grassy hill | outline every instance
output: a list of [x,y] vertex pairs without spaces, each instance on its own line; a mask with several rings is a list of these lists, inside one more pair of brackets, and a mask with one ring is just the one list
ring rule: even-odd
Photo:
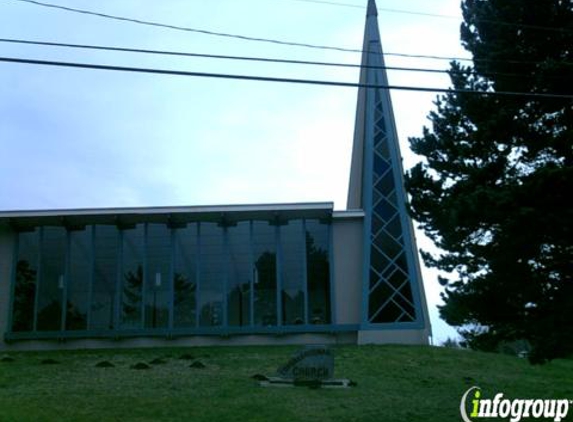
[[[336,376],[356,381],[358,386],[348,389],[262,388],[251,377],[255,374],[271,375],[299,348],[293,347],[270,347],[163,349],[7,353],[0,363],[0,421],[75,421],[290,421],[425,421],[460,421],[459,405],[462,394],[471,386],[478,385],[489,398],[499,391],[509,398],[573,398],[573,360],[559,360],[544,366],[530,366],[525,360],[507,356],[431,347],[389,346],[340,346],[334,348]],[[148,363],[151,369],[141,370],[130,369],[138,363]],[[205,364],[205,368],[190,368],[195,359]],[[105,361],[112,363],[114,367],[100,368],[95,365]],[[185,354],[191,355],[192,360],[180,359]],[[156,358],[165,363],[150,364]],[[573,421],[573,408],[567,419]]]

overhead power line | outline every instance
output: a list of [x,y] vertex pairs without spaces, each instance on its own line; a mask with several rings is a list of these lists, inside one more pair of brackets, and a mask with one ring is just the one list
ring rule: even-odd
[[[553,27],[505,21],[490,19],[476,19],[477,22],[491,23],[492,24],[513,27],[548,31],[557,32],[573,32],[572,28]],[[460,20],[459,16],[441,14],[389,8],[377,7],[378,11],[382,11],[390,13],[424,16],[428,17],[455,20]],[[354,8],[366,9],[365,6],[354,4],[335,1],[321,0],[287,0],[290,1],[330,5]]]
[[[231,60],[242,61],[304,65],[331,67],[352,68],[358,68],[425,73],[449,74],[448,69],[438,69],[411,67],[365,65],[348,63],[317,61],[312,61],[245,56],[220,55],[212,54],[171,51],[121,47],[52,42],[32,40],[12,39],[0,38],[0,42],[5,43],[11,43],[29,45],[33,45],[79,49],[84,49],[104,51],[122,52],[173,56]],[[527,76],[516,74],[493,72],[486,72],[482,76],[499,76],[524,78]]]
[[295,1],[307,3],[323,4],[330,5],[345,7],[363,9],[365,9],[365,7],[361,5],[354,4],[341,2],[324,0],[289,0],[291,1]]
[[[138,19],[120,16],[69,7],[33,0],[12,0],[36,5],[44,7],[57,9],[114,20],[149,26],[208,35],[257,42],[269,43],[281,45],[334,51],[356,53],[363,53],[363,50],[350,48],[286,41],[275,39],[248,36],[237,34],[232,34],[169,24]],[[457,61],[464,62],[472,62],[472,59],[461,57],[444,56],[432,55],[385,52],[384,55],[398,57],[437,60]],[[536,62],[529,61],[509,60],[503,61],[509,63],[536,64]],[[479,60],[483,62],[489,62],[493,60]]]
[[400,71],[439,73],[447,74],[449,70],[443,69],[415,68],[411,67],[384,66],[366,65],[347,63],[316,61],[297,60],[247,56],[220,55],[212,54],[171,51],[134,48],[79,44],[29,40],[0,38],[0,42],[5,43],[59,47],[120,52],[138,53],[158,55],[220,59],[274,63],[308,65],[349,68],[361,68]]
[[201,72],[196,72],[149,68],[117,66],[71,62],[50,61],[5,57],[0,57],[0,62],[63,67],[82,69],[86,69],[143,73],[162,75],[184,76],[242,80],[316,85],[361,88],[368,88],[422,92],[472,94],[476,95],[522,97],[531,98],[539,98],[564,99],[573,100],[573,95],[500,91],[488,92],[472,90],[464,90],[441,88],[407,86],[368,84],[333,81],[256,76],[250,75],[224,74]]
[[[48,3],[35,0],[12,0],[60,10],[94,16],[107,19],[133,23],[141,25],[164,28],[173,30],[204,34],[205,35],[237,39],[247,41],[259,42],[298,47],[354,53],[363,53],[363,50],[350,48],[297,42],[286,41],[268,38],[254,37],[237,34],[233,34],[201,29],[181,26],[132,18],[91,11]],[[443,60],[471,61],[472,59],[456,57],[452,57],[398,53],[384,53],[384,55],[389,56]]]
[[[454,19],[459,20],[458,16],[439,14],[432,13],[398,9],[390,8],[377,7],[377,10],[392,13],[414,15],[431,17],[447,19]],[[340,2],[336,1],[320,0],[287,0],[296,2],[311,3],[338,6],[344,7],[355,8],[366,10],[366,6],[349,3]]]

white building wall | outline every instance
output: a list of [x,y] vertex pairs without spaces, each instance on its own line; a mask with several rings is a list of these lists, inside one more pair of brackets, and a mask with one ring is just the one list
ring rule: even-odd
[[362,286],[363,236],[363,224],[362,217],[333,218],[333,249],[334,271],[333,278],[334,286],[335,320],[336,324],[360,324],[361,320]]

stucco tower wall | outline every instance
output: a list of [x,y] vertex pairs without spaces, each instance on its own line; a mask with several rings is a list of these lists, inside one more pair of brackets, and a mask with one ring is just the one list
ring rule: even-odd
[[360,324],[362,299],[362,281],[361,276],[363,257],[363,225],[362,217],[355,218],[334,218],[333,223],[333,248],[334,268],[333,281],[335,285],[333,302],[335,306],[335,320],[337,324]]

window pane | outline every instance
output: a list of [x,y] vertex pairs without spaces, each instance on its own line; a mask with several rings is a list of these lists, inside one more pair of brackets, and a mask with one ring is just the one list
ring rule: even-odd
[[234,227],[228,227],[228,232],[230,272],[229,276],[228,293],[228,321],[230,326],[247,326],[250,322],[250,292],[253,270],[251,260],[250,233],[250,222],[240,222]]
[[99,330],[109,330],[113,329],[114,319],[114,302],[116,291],[116,285],[118,266],[118,248],[119,234],[116,226],[109,226],[99,225],[95,227],[94,252],[94,274],[92,298],[90,322],[90,329]]
[[41,246],[41,262],[38,304],[37,329],[41,331],[55,331],[60,330],[61,326],[62,310],[62,295],[64,286],[65,266],[65,257],[67,237],[66,230],[61,227],[44,227],[43,232]]
[[329,257],[329,225],[320,223],[318,220],[306,220],[306,242],[307,264],[307,281],[309,300],[309,315],[310,323],[319,324],[330,323],[330,280]]
[[186,228],[176,230],[175,239],[175,259],[174,282],[174,327],[195,327],[196,323],[196,286],[197,236],[197,224],[189,224]]
[[15,287],[13,301],[13,314],[12,329],[14,332],[23,331],[31,331],[33,328],[34,306],[37,283],[38,270],[39,236],[39,230],[37,229],[32,232],[23,232],[18,234],[18,252],[15,277]]
[[122,311],[120,328],[142,328],[142,302],[143,268],[143,257],[144,225],[139,223],[135,229],[123,230],[122,259]]
[[171,288],[170,277],[171,255],[171,232],[165,225],[159,224],[149,224],[147,230],[147,264],[146,287],[146,302],[145,327],[148,328],[167,327],[169,316],[169,296]]
[[67,330],[85,330],[87,327],[87,317],[89,294],[90,280],[92,275],[91,260],[91,227],[85,230],[70,232],[70,264],[67,285],[66,329]]
[[305,279],[303,266],[305,257],[304,254],[304,242],[302,220],[292,220],[286,225],[280,226],[281,240],[282,263],[281,267],[282,273],[282,314],[282,323],[285,325],[295,325],[304,323],[304,285]]
[[253,221],[253,243],[255,272],[254,276],[255,294],[255,325],[272,326],[277,325],[277,312],[276,291],[277,287],[276,266],[276,238],[275,233],[276,227],[264,221]]
[[223,288],[225,280],[227,276],[227,263],[224,248],[223,233],[223,229],[215,223],[200,223],[201,256],[200,279],[200,292],[199,296],[200,300],[200,326],[220,326],[223,322]]

